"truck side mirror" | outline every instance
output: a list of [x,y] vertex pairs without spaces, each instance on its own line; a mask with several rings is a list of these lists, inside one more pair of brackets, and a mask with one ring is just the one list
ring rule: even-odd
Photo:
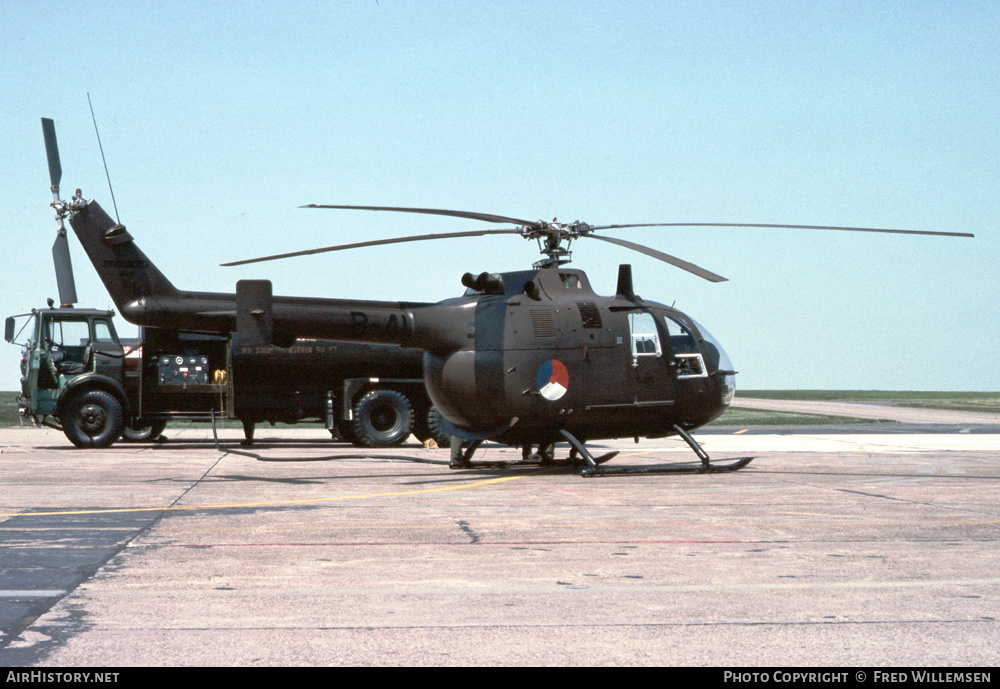
[[15,320],[13,317],[7,317],[5,323],[5,340],[8,342],[12,342],[14,338]]

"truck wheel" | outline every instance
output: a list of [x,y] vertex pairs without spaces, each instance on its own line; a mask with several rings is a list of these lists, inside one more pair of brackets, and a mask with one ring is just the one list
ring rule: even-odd
[[121,403],[111,394],[102,390],[90,390],[77,395],[68,402],[62,421],[64,433],[73,444],[79,447],[102,448],[110,446],[121,436],[125,423]]
[[125,442],[148,442],[156,440],[163,432],[167,424],[167,420],[159,420],[149,421],[140,419],[131,426],[127,426],[123,429],[121,440]]
[[392,390],[374,390],[363,396],[355,405],[353,411],[354,420],[351,425],[358,444],[368,447],[400,445],[410,434],[413,423],[414,414],[412,405],[403,393]]
[[442,422],[442,417],[437,408],[432,406],[428,412],[427,417],[429,430],[439,447],[444,448],[450,447],[450,443],[451,435],[446,431]]

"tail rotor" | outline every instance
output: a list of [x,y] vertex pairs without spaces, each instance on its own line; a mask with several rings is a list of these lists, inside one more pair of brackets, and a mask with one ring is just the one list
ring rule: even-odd
[[58,226],[57,235],[52,248],[52,252],[58,288],[60,305],[64,307],[70,307],[77,303],[77,298],[66,230],[64,219],[71,207],[72,203],[65,203],[60,199],[59,188],[62,172],[53,119],[42,118],[42,125],[47,155],[53,199],[52,206],[56,211],[56,218]]

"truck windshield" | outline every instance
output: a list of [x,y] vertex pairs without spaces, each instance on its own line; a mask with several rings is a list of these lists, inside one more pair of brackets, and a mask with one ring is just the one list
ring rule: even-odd
[[83,347],[90,343],[89,324],[87,320],[73,320],[53,319],[46,322],[45,333],[46,344],[51,344],[60,347]]

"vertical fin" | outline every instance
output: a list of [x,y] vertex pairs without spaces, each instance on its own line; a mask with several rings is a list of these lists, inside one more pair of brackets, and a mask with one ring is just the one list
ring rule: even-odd
[[117,223],[93,200],[71,215],[70,222],[90,260],[119,310],[125,313],[126,305],[143,297],[163,297],[178,296],[178,291],[137,246],[125,228]]
[[240,346],[272,344],[274,338],[272,284],[269,280],[239,280],[236,285],[237,331]]

